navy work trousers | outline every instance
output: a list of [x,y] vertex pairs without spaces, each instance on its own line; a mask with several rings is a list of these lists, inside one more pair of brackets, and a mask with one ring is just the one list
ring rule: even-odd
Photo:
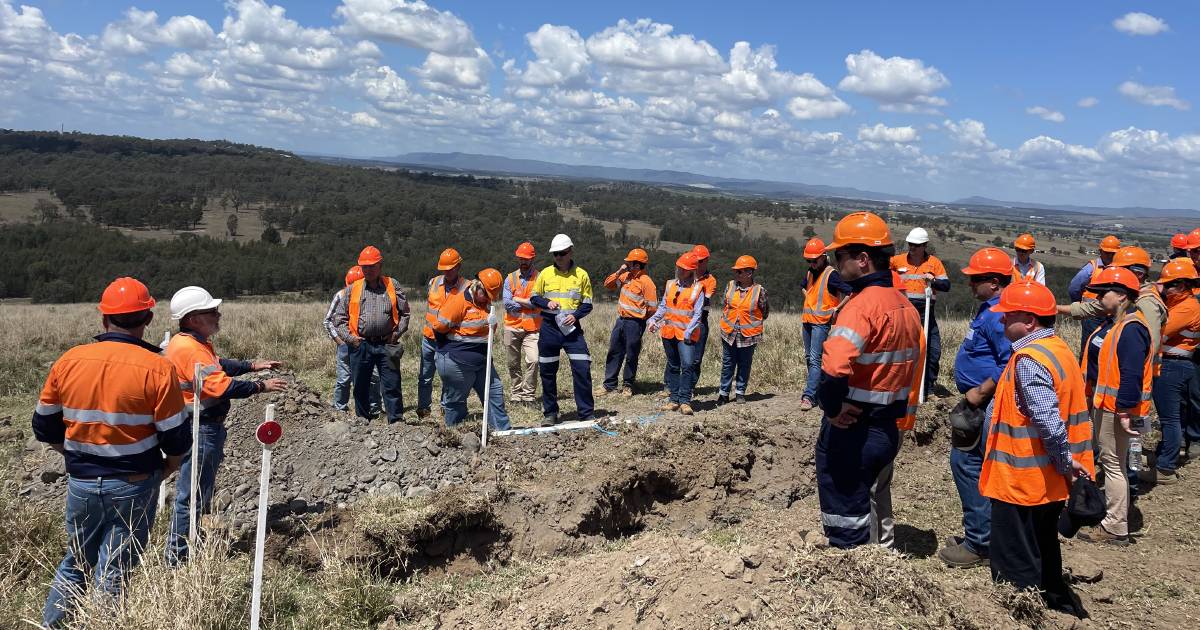
[[593,418],[594,404],[590,367],[591,363],[590,354],[581,325],[576,322],[575,329],[568,335],[564,335],[551,318],[546,318],[543,322],[538,341],[539,371],[542,389],[543,416],[557,416],[559,409],[557,387],[557,376],[561,355],[565,351],[571,367],[574,395],[579,419],[586,420]]

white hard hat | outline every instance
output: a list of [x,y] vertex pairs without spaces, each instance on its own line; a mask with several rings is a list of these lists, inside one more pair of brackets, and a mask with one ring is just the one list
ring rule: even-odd
[[916,227],[911,230],[906,239],[906,243],[919,244],[925,244],[930,240],[927,232],[924,228]]
[[552,253],[564,251],[573,247],[573,244],[569,236],[560,233],[554,236],[549,251]]
[[213,298],[209,292],[201,287],[195,286],[188,286],[177,291],[170,300],[170,311],[172,320],[180,320],[190,312],[217,308],[223,300]]

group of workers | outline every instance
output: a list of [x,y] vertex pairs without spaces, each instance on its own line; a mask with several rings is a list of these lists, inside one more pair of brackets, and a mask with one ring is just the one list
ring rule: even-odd
[[[1152,281],[1150,255],[1106,236],[1100,254],[1071,283],[1072,304],[1057,305],[1029,233],[1016,238],[1015,257],[993,246],[976,251],[963,271],[979,304],[955,360],[954,377],[962,399],[953,415],[950,466],[963,507],[963,536],[954,536],[938,554],[955,568],[990,564],[993,579],[1040,591],[1050,607],[1086,616],[1061,575],[1060,516],[1075,479],[1095,478],[1098,461],[1105,493],[1106,518],[1078,536],[1092,542],[1127,544],[1131,485],[1141,480],[1172,484],[1181,453],[1199,457],[1199,380],[1192,359],[1200,337],[1199,230],[1177,241],[1179,252]],[[99,305],[104,333],[58,358],[50,372],[33,415],[34,436],[64,455],[69,479],[66,513],[69,548],[55,575],[43,614],[47,627],[61,626],[88,583],[89,568],[100,592],[118,593],[153,525],[160,480],[180,469],[166,554],[172,566],[188,560],[190,466],[198,466],[198,515],[208,512],[226,437],[224,422],[231,400],[287,388],[284,379],[237,380],[244,373],[279,368],[279,361],[219,358],[210,338],[220,330],[220,300],[201,287],[185,287],[172,296],[170,311],[179,331],[159,348],[142,340],[156,303],[143,283],[125,276],[108,285]],[[593,292],[588,274],[574,262],[572,239],[561,233],[550,242],[553,264],[537,271],[531,242],[516,247],[517,268],[506,276],[488,267],[469,280],[461,275],[462,257],[453,249],[443,250],[428,288],[418,372],[417,422],[431,414],[433,374],[441,376],[441,408],[448,427],[464,422],[471,389],[487,407],[491,428],[508,429],[503,383],[486,356],[494,329],[500,327],[509,367],[509,404],[536,404],[535,364],[540,377],[543,426],[559,424],[557,373],[563,352],[570,363],[579,420],[593,418],[595,394],[633,396],[644,332],[658,333],[666,356],[664,409],[690,415],[717,286],[703,244],[683,252],[659,295],[644,249],[632,249],[603,285],[619,296],[601,387],[592,390],[591,358],[581,323],[592,312]],[[840,220],[828,245],[814,238],[803,247],[809,270],[804,280],[803,337],[809,371],[801,408],[823,410],[815,458],[822,526],[832,547],[894,544],[890,489],[894,462],[907,431],[913,428],[922,392],[935,395],[940,340],[931,302],[951,285],[922,228],[909,232],[906,252],[897,255],[887,222],[870,212],[854,212]],[[406,293],[383,272],[380,250],[365,246],[327,310],[324,327],[337,347],[338,366],[333,405],[347,409],[352,388],[356,415],[405,422],[399,367],[410,314]],[[742,255],[722,295],[719,328],[723,357],[717,403],[744,402],[753,357],[769,313],[766,289],[755,281],[756,259]],[[1149,428],[1150,402],[1155,402],[1163,434],[1147,472],[1129,458],[1131,443]],[[1054,331],[1057,314],[1084,320],[1086,330],[1079,358]],[[191,461],[193,423],[199,423],[198,462]]]

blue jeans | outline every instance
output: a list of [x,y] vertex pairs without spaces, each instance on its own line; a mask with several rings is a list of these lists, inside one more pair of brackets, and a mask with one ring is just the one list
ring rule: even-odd
[[806,386],[803,392],[802,397],[815,401],[817,390],[821,380],[822,370],[821,364],[824,343],[828,336],[831,327],[829,323],[823,324],[804,323],[802,333],[807,362],[807,375]]
[[963,515],[964,543],[969,550],[978,555],[987,557],[989,553],[991,526],[991,500],[981,495],[978,486],[984,455],[985,444],[989,429],[989,419],[985,417],[981,431],[981,437],[978,444],[970,451],[964,451],[952,446],[950,450],[950,463],[952,475],[962,504]]
[[735,371],[736,373],[736,384],[733,392],[738,395],[744,395],[750,374],[753,357],[756,345],[744,347],[737,347],[722,340],[722,368],[720,380],[719,395],[729,395],[731,385],[735,384]]
[[694,344],[672,339],[663,339],[663,343],[667,366],[667,386],[670,393],[670,401],[679,404],[690,404],[692,398],[695,381],[694,372],[696,364],[694,357],[698,346],[698,342]]
[[[345,344],[338,344],[336,352],[336,380],[333,393],[333,408],[342,411],[348,411],[352,380],[352,369],[350,357],[350,347]],[[381,408],[378,375],[373,372],[371,382],[371,415],[378,415]]]
[[[224,447],[228,432],[222,422],[201,422],[198,429],[198,454],[200,461],[200,467],[198,471],[197,508],[197,517],[209,513],[215,488],[215,481],[218,469],[224,458]],[[184,455],[177,479],[173,514],[168,533],[165,558],[172,567],[188,559],[189,505],[191,482],[191,448]]]
[[351,349],[351,357],[353,368],[353,386],[356,414],[361,417],[371,419],[378,415],[372,414],[371,381],[374,372],[378,371],[380,387],[383,403],[389,422],[400,421],[403,410],[403,398],[401,388],[400,374],[391,363],[384,343],[374,343],[363,340],[357,349]]
[[1186,445],[1200,442],[1200,363],[1194,363],[1195,376],[1191,379],[1188,411],[1181,419],[1183,438]]
[[1155,407],[1158,413],[1161,429],[1161,438],[1156,448],[1156,467],[1160,470],[1171,472],[1177,469],[1177,459],[1182,440],[1182,420],[1189,412],[1190,403],[1189,398],[1192,381],[1195,376],[1195,369],[1191,361],[1164,358],[1160,375],[1154,380],[1152,392]]
[[544,417],[556,417],[559,412],[557,388],[557,374],[562,352],[566,352],[571,368],[574,394],[579,420],[591,420],[594,414],[594,400],[590,368],[591,364],[590,354],[581,324],[577,323],[574,331],[564,336],[551,317],[543,321],[538,340],[539,372],[542,389],[542,408]]
[[118,596],[124,585],[125,575],[138,564],[154,521],[161,473],[155,472],[144,480],[131,483],[119,478],[81,479],[69,478],[65,514],[66,531],[68,543],[66,553],[55,574],[43,611],[43,623],[51,628],[63,626],[75,600],[87,589],[88,581],[85,571],[93,568],[95,586],[112,596]]
[[463,357],[464,353],[458,355],[463,361],[457,361],[447,353],[439,352],[435,354],[435,364],[442,383],[442,404],[446,426],[453,427],[464,421],[467,415],[467,399],[471,390],[475,391],[483,404],[486,373],[490,372],[491,384],[488,394],[490,399],[489,423],[491,430],[506,430],[510,428],[510,422],[504,406],[504,393],[502,385],[494,366],[490,366],[485,370],[485,357],[481,354],[476,361],[467,360]]
[[621,373],[622,363],[624,363],[623,380],[624,386],[632,388],[635,384],[636,375],[642,344],[642,340],[646,325],[646,321],[641,319],[618,317],[610,336],[609,350],[606,357],[604,387],[610,391],[616,390],[618,386],[618,377]]
[[436,349],[435,342],[422,336],[420,347],[420,359],[417,388],[417,411],[432,409],[432,392],[434,375],[436,371],[435,358]]
[[692,377],[692,388],[694,388],[700,379],[703,359],[706,348],[710,330],[709,323],[709,311],[705,310],[702,315],[699,326],[700,332],[700,336],[695,345],[693,360],[695,365]]

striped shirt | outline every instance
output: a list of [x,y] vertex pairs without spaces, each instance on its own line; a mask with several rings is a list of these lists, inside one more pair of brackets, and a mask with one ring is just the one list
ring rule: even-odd
[[329,337],[335,341],[339,339],[336,323],[336,313],[340,310],[345,288],[335,293],[323,321],[323,326]]
[[[1045,449],[1056,469],[1065,476],[1071,472],[1071,458],[1066,428],[1059,410],[1059,403],[1050,372],[1035,359],[1017,360],[1014,378],[1017,407],[1036,427]],[[1014,353],[1036,341],[1056,335],[1054,328],[1042,328],[1011,344]],[[986,417],[991,417],[993,403],[989,403]]]

